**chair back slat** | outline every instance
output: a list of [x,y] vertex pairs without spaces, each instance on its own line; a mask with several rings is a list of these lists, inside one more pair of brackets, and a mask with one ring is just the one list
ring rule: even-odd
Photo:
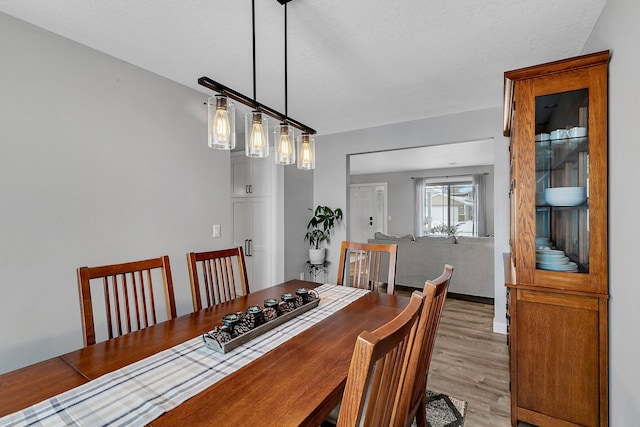
[[187,260],[191,285],[193,306],[196,311],[210,306],[220,304],[236,298],[241,295],[248,295],[249,291],[244,254],[242,247],[204,252],[192,252],[187,254]]
[[439,325],[448,289],[454,268],[447,264],[444,268],[443,274],[433,281],[426,281],[423,293],[426,299],[421,313],[414,345],[409,361],[401,398],[394,414],[394,418],[398,425],[410,426],[415,418],[418,426],[426,426],[426,390],[429,367]]
[[[119,290],[118,281],[116,276],[112,276],[113,292],[115,299],[113,306],[114,308],[114,315],[116,319],[117,323],[117,336],[122,335],[124,330],[122,323],[121,308],[122,306],[120,301],[121,297],[120,296],[121,292]],[[109,335],[109,339],[113,338],[113,335]]]
[[[137,279],[136,277],[136,273],[132,273],[132,288],[135,311],[135,316],[136,324],[141,325],[141,310],[144,318],[144,313],[146,313],[145,306],[141,299],[139,298],[138,289],[142,281],[142,272],[137,272]],[[142,310],[137,309],[142,306]],[[145,324],[143,327],[146,327],[146,321]]]
[[[386,284],[386,291],[389,295],[394,293],[396,261],[397,255],[397,244],[372,244],[343,241],[341,247],[337,283],[339,285],[347,285],[354,287],[378,291],[380,285]],[[384,275],[383,266],[388,260],[387,276],[385,279]]]
[[107,335],[108,339],[135,331],[156,324],[158,320],[154,294],[155,292],[152,271],[156,271],[162,278],[166,312],[166,319],[176,318],[176,309],[168,255],[159,258],[97,267],[81,267],[77,269],[79,291],[83,330],[83,338],[85,346],[96,343],[96,331],[91,286],[93,279],[102,279],[104,298],[104,306]]
[[[148,312],[147,308],[149,303],[146,296],[145,287],[144,276],[142,272],[138,272],[138,283],[134,290],[136,294],[136,300],[140,300],[140,305],[142,308],[141,313],[137,315],[137,319],[138,323],[143,322],[144,327],[148,327],[150,324],[148,316]],[[148,271],[148,276],[150,275],[150,271]],[[152,291],[151,293],[151,297],[153,297]]]
[[393,426],[394,409],[398,403],[400,390],[413,344],[419,317],[424,300],[423,294],[417,291],[412,294],[409,305],[395,318],[385,325],[372,332],[365,331],[358,336],[350,366],[337,424],[338,427],[359,425],[372,426]]

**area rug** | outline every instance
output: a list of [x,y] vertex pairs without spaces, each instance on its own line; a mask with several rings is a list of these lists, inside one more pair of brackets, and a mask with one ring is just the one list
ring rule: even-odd
[[[463,426],[467,407],[467,402],[439,393],[427,389],[426,402],[426,413],[427,425],[430,427],[456,427]],[[418,427],[414,419],[411,427]]]
[[[467,402],[448,396],[445,394],[434,392],[427,390],[426,399],[426,417],[428,427],[462,427],[464,424],[464,419],[467,408]],[[321,427],[335,427],[337,421],[339,410],[339,405],[321,425]],[[418,427],[415,418],[412,423],[412,427]]]

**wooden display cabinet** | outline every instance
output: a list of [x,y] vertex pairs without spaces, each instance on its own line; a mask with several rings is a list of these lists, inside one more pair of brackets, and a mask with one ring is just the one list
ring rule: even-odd
[[607,75],[609,52],[605,51],[532,67],[505,72],[504,136],[510,136],[511,186],[510,191],[510,217],[511,273],[508,279],[508,323],[512,410],[512,426],[522,421],[541,426],[608,426],[607,303],[608,299],[607,174]]

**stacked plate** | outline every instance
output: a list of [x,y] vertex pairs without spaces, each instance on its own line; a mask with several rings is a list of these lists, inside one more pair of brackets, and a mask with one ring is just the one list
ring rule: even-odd
[[536,264],[537,268],[545,270],[568,272],[578,272],[578,267],[576,263],[569,261],[569,259],[562,250],[542,249],[538,249],[536,252]]
[[541,249],[550,249],[551,245],[551,242],[549,237],[536,237],[535,241],[536,243],[536,248]]

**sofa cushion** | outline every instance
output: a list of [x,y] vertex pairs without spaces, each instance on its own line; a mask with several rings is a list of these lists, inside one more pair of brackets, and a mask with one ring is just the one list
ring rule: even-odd
[[441,243],[449,243],[453,244],[456,243],[456,238],[453,236],[438,236],[428,235],[430,236],[425,236],[417,237],[416,240],[418,242]]
[[[395,283],[401,285],[423,289],[426,280],[432,280],[438,277],[442,272],[446,263],[454,266],[454,272],[449,288],[449,292],[483,297],[494,298],[494,255],[493,238],[473,238],[467,237],[460,239],[460,244],[454,244],[454,237],[438,236],[417,237],[416,241],[395,241],[398,246]],[[381,263],[380,276],[385,277],[388,270],[388,261],[383,259]],[[372,239],[368,243],[391,243],[387,240]]]
[[374,235],[374,239],[380,240],[413,241],[415,240],[413,235],[412,234],[408,234],[403,236],[397,236],[385,234],[380,232],[376,232]]

